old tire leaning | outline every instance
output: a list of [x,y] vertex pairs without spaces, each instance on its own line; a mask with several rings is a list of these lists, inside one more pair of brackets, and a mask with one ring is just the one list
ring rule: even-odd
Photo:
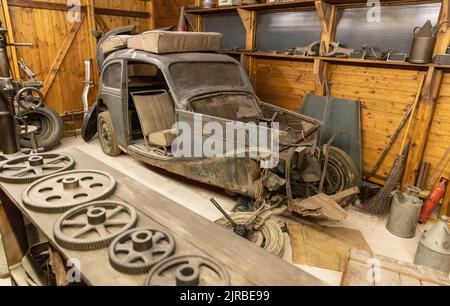
[[[327,174],[335,184],[332,188],[327,188],[325,185],[325,193],[331,195],[351,188],[360,186],[361,180],[360,174],[358,168],[354,162],[348,154],[342,150],[338,148],[334,147],[330,147],[329,156],[329,161]],[[356,200],[357,196],[353,196],[340,203],[343,208],[351,204]]]
[[97,129],[101,147],[104,153],[110,156],[117,156],[121,154],[121,149],[119,148],[111,114],[109,111],[105,111],[100,113],[97,120]]
[[[263,245],[259,245],[269,252],[277,256],[282,257],[284,253],[284,238],[283,233],[280,227],[276,221],[272,219],[268,219],[264,224],[258,231],[264,238]],[[234,213],[236,214],[231,214],[231,218],[238,224],[245,224],[253,215],[253,213]],[[215,221],[215,223],[220,225],[225,228],[229,230],[234,230],[231,224],[226,218],[222,218]]]
[[[59,144],[64,134],[64,124],[61,118],[57,112],[51,108],[45,106],[34,110],[23,110],[20,115],[28,125],[38,126],[38,130],[36,136],[38,146],[44,148],[45,151],[49,151]],[[27,135],[20,138],[19,143],[22,148],[32,148],[31,138]]]

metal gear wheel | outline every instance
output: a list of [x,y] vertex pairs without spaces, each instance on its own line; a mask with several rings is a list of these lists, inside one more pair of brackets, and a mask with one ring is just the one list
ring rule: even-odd
[[226,286],[230,283],[227,271],[221,264],[211,258],[197,255],[183,255],[185,256],[172,257],[162,261],[152,268],[147,277],[145,284],[147,286]]
[[73,169],[75,162],[71,156],[63,154],[49,153],[26,155],[6,160],[0,164],[0,180],[9,183],[30,183],[38,179],[57,173]]
[[74,208],[63,215],[56,221],[53,232],[56,242],[62,247],[73,250],[94,250],[107,247],[112,240],[118,236],[134,227],[137,222],[137,214],[135,209],[131,206],[127,204],[111,201],[102,201],[84,205]]
[[[251,231],[246,239],[250,241],[265,249],[271,253],[277,256],[282,257],[284,253],[284,238],[283,233],[280,227],[276,221],[268,219],[264,223],[260,229]],[[236,213],[231,215],[231,217],[236,223],[241,224],[246,224],[253,215],[253,213]],[[215,221],[218,224],[229,230],[234,230],[232,225],[226,218],[222,218]]]
[[115,238],[109,247],[109,259],[112,266],[117,270],[123,273],[130,274],[145,274],[156,264],[172,255],[175,251],[175,240],[169,232],[161,230],[148,228],[142,229],[134,229],[126,232]]
[[28,186],[24,191],[22,197],[23,202],[29,209],[46,213],[60,213],[77,206],[106,198],[113,193],[116,183],[115,179],[107,173],[95,170],[73,170],[48,176],[37,181]]

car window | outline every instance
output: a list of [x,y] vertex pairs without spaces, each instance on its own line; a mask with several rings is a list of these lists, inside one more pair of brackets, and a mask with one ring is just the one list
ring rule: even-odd
[[122,68],[121,63],[114,63],[110,65],[104,70],[104,71],[102,79],[103,86],[116,89],[121,89],[122,87]]

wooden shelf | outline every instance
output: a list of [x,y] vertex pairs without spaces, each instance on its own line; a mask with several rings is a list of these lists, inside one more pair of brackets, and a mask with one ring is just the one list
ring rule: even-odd
[[[265,3],[248,5],[234,6],[225,6],[210,8],[205,8],[187,9],[186,13],[203,15],[236,12],[238,8],[251,11],[256,11],[280,9],[284,9],[308,7],[315,7],[315,0],[294,0],[296,1],[277,2]],[[324,2],[342,7],[349,6],[349,7],[356,6],[367,6],[367,2],[360,0],[324,0]],[[381,0],[381,5],[394,4],[405,4],[422,3],[426,3],[441,2],[438,0]]]

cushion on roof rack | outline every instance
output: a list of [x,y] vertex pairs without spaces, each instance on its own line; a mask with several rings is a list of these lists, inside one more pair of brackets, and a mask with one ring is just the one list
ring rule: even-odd
[[221,43],[223,35],[221,33],[201,32],[175,32],[155,30],[156,31],[150,31],[134,36],[128,40],[128,48],[140,50],[160,54],[166,53],[187,52],[210,51],[220,50],[221,46]]
[[129,38],[134,37],[131,35],[116,35],[108,38],[102,43],[101,48],[102,52],[105,54],[113,52],[118,50],[127,48],[127,42]]

